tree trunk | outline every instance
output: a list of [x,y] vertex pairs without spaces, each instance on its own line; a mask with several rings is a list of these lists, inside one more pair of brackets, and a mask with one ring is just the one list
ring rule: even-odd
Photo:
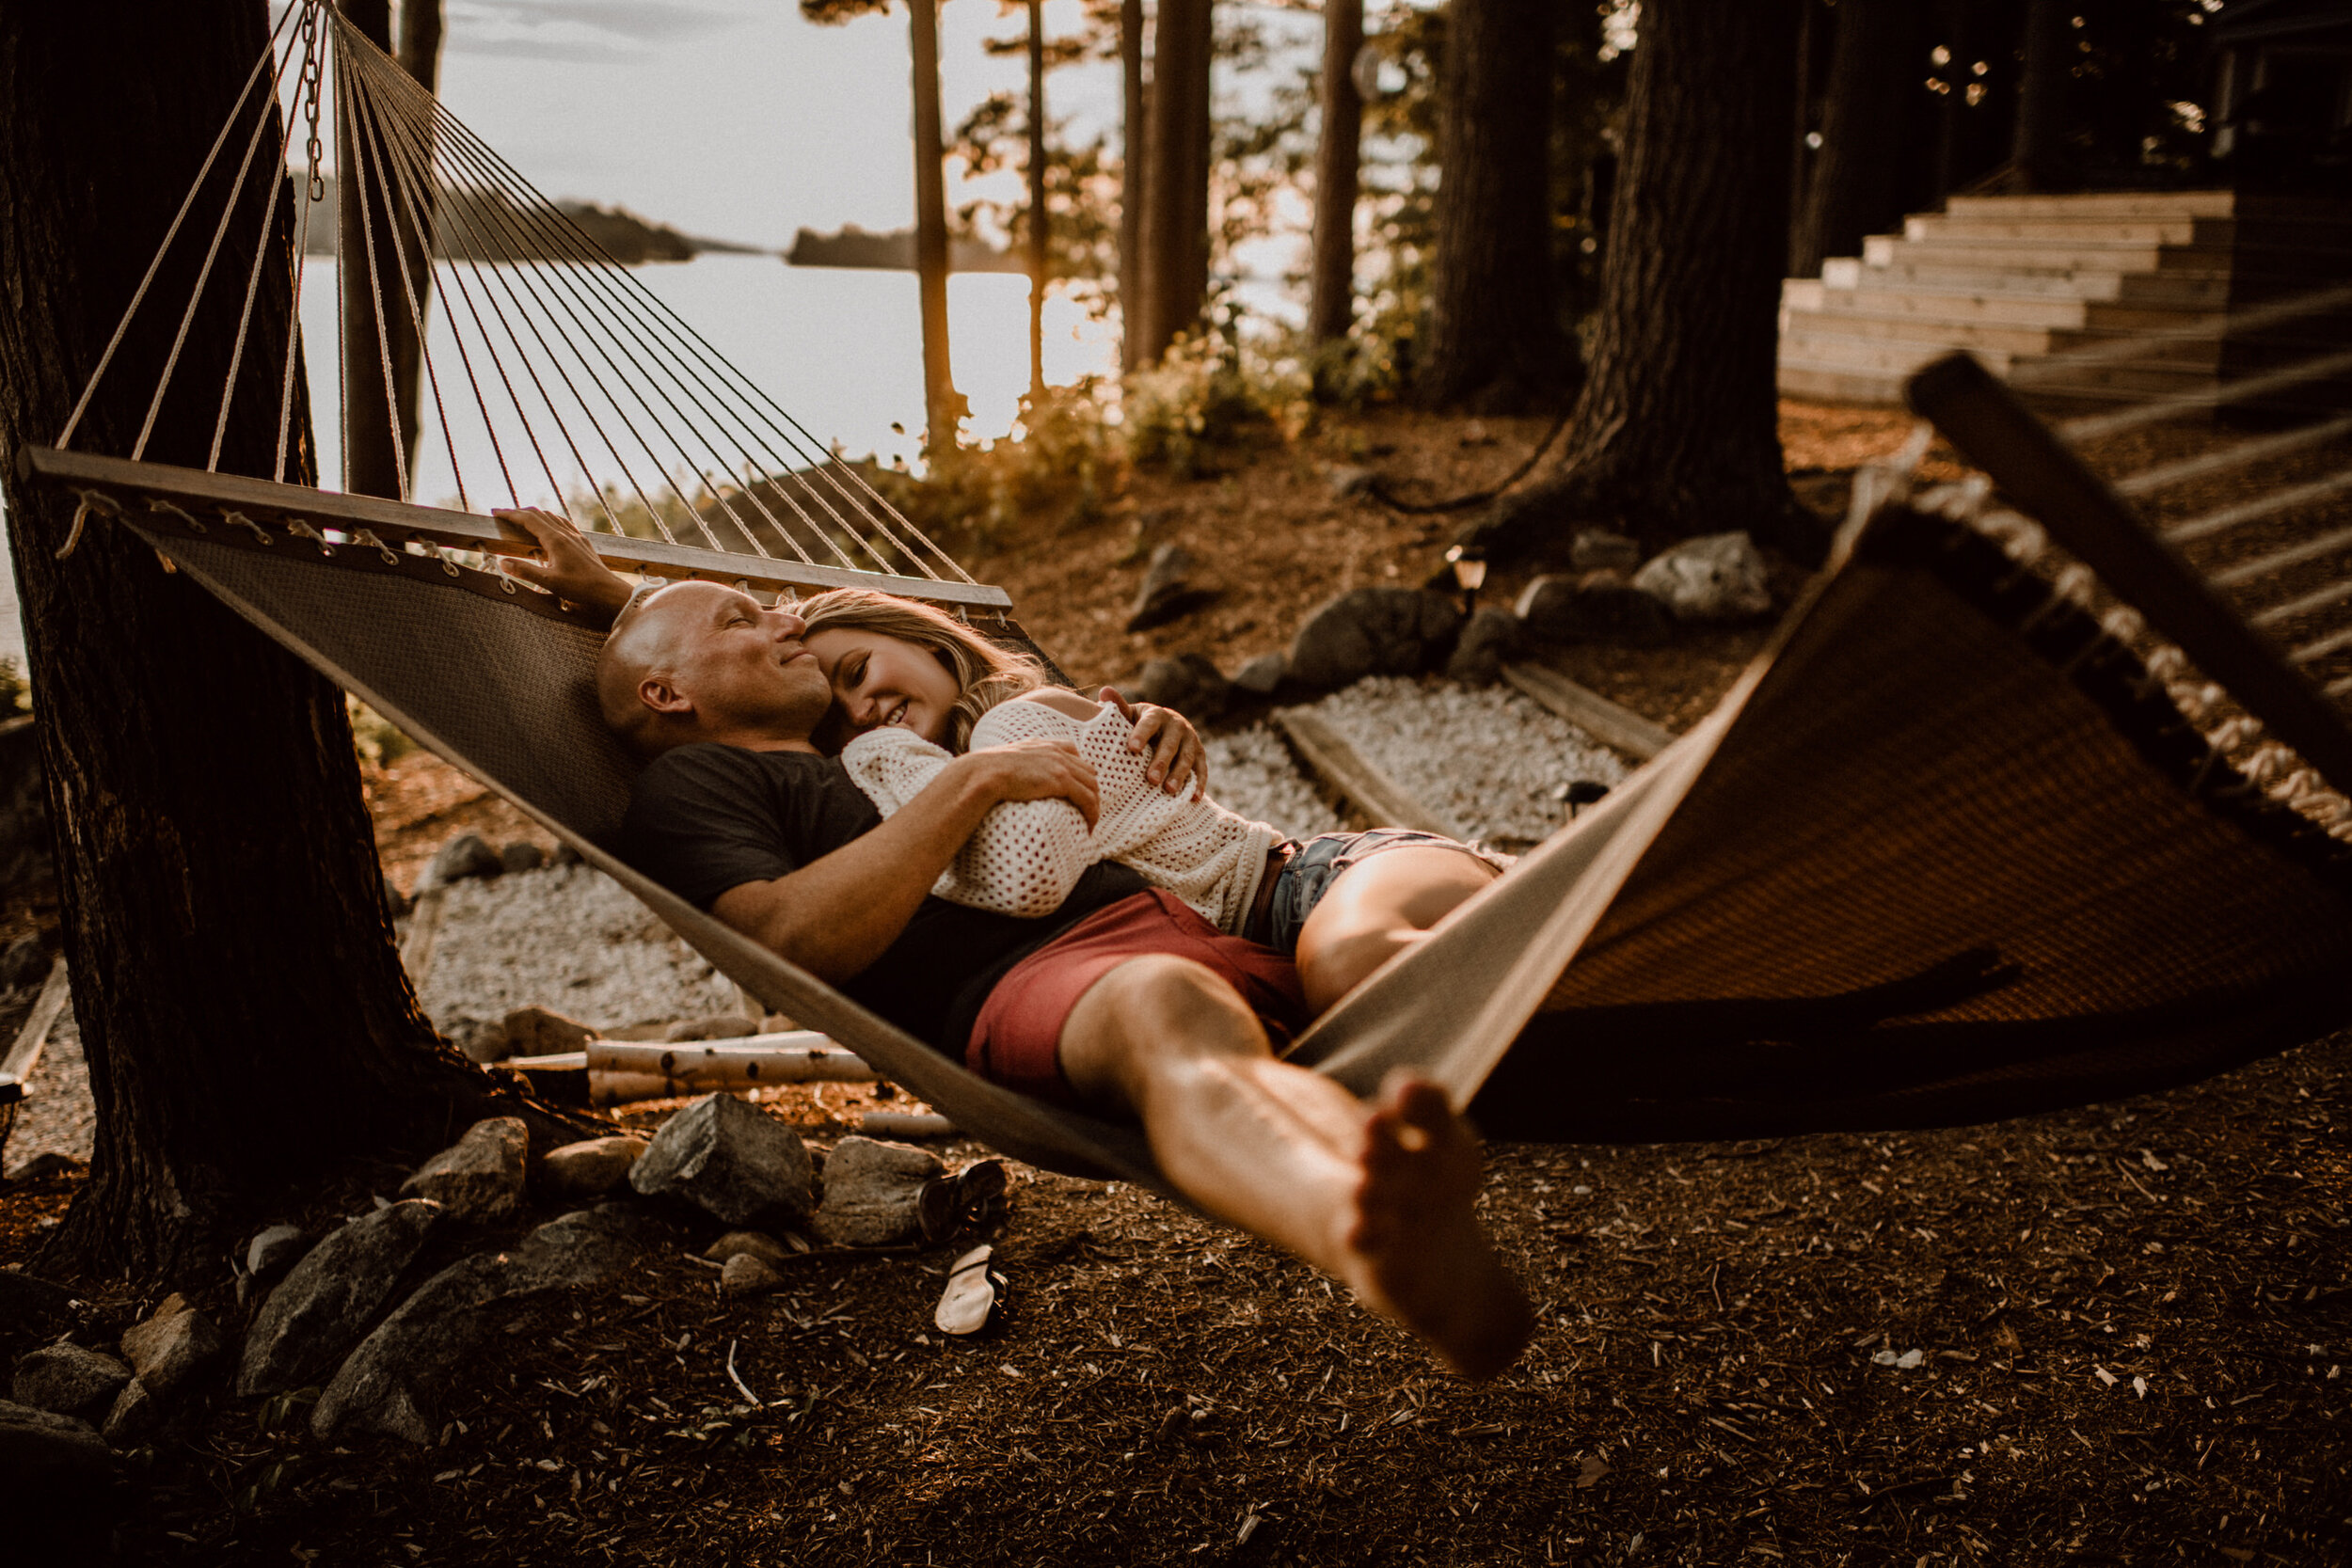
[[1154,46],[1148,145],[1151,171],[1147,177],[1141,241],[1143,323],[1137,345],[1139,363],[1155,362],[1176,336],[1197,327],[1206,299],[1209,254],[1208,191],[1210,139],[1210,80],[1213,27],[1212,0],[1160,0]]
[[1924,49],[1915,51],[1918,0],[1840,0],[1836,11],[1836,36],[1821,126],[1822,142],[1791,239],[1789,275],[1801,277],[1818,277],[1825,258],[1858,256],[1864,235],[1886,231],[1902,214],[1902,161],[1887,144],[1907,126],[1927,64]]
[[[225,1243],[357,1157],[427,1148],[481,1108],[490,1080],[436,1043],[399,967],[341,694],[117,527],[97,518],[63,561],[74,499],[16,480],[15,451],[55,439],[265,39],[262,1],[198,7],[151,0],[0,8],[0,208],[9,217],[0,255],[0,456],[6,456],[14,564],[25,618],[74,1001],[98,1119],[92,1178],[45,1255],[48,1265],[169,1276],[217,1269]],[[233,351],[265,196],[249,182],[147,449],[157,462],[203,466]],[[273,470],[295,259],[282,194],[230,406],[220,468],[266,478]],[[127,454],[211,234],[181,236],[75,435],[76,448]],[[292,471],[313,473],[307,412],[297,404]],[[195,213],[218,213],[234,163],[215,172]]]
[[1121,316],[1121,369],[1130,372],[1147,363],[1140,347],[1145,310],[1143,301],[1142,226],[1148,189],[1148,112],[1144,66],[1144,21],[1142,0],[1120,0],[1120,55],[1122,94],[1121,207],[1120,219],[1118,287]]
[[1320,85],[1320,127],[1316,159],[1308,330],[1311,342],[1344,341],[1353,325],[1354,222],[1359,192],[1359,144],[1363,103],[1355,77],[1356,62],[1364,46],[1363,0],[1326,0],[1324,10],[1326,31]]
[[1028,225],[1030,397],[1034,404],[1044,396],[1042,309],[1049,265],[1049,214],[1047,203],[1046,123],[1041,0],[1027,0],[1027,58],[1029,80],[1027,169],[1029,221]]
[[2025,21],[2022,68],[2010,160],[2017,186],[2027,191],[2063,190],[2071,184],[2071,163],[2064,151],[2067,86],[2074,50],[2069,8],[2058,0],[2028,0]]
[[1447,12],[1438,141],[1440,178],[1436,203],[1436,237],[1427,350],[1419,372],[1419,394],[1429,404],[1473,406],[1488,412],[1517,411],[1573,379],[1574,356],[1556,321],[1548,173],[1554,18],[1552,0],[1451,0]]
[[916,201],[915,239],[929,446],[944,451],[956,447],[964,404],[953,387],[948,339],[947,287],[949,258],[944,172],[945,150],[940,91],[937,0],[910,0]]
[[[397,61],[427,93],[437,92],[438,61],[443,33],[442,0],[400,0]],[[429,122],[421,129],[422,161],[435,170],[435,179],[415,195],[421,210],[416,227],[402,231],[403,257],[415,286],[418,307],[429,328],[433,277],[431,259],[438,194],[438,170],[435,161],[436,128]],[[422,353],[411,352],[394,360],[396,405],[400,408],[406,439],[411,483],[418,467],[414,434],[420,430],[420,379]]]
[[[382,131],[355,122],[344,93],[336,92],[339,282],[342,300],[344,489],[354,493],[405,499],[414,464],[419,412],[416,392],[421,359],[417,325],[424,308],[424,253],[419,230],[431,222],[406,196]],[[342,15],[382,50],[392,49],[389,0],[343,0]],[[393,409],[399,410],[396,439]]]
[[1740,528],[1801,559],[1819,560],[1828,531],[1796,505],[1785,480],[1776,428],[1777,307],[1787,244],[1787,130],[1791,114],[1789,71],[1775,67],[1795,46],[1791,0],[1719,5],[1712,0],[1645,0],[1629,87],[1624,157],[1617,182],[1596,340],[1562,462],[1545,481],[1505,499],[1469,536],[1504,553],[1565,544],[1578,525],[1604,524],[1631,531],[1652,546],[1686,536]]

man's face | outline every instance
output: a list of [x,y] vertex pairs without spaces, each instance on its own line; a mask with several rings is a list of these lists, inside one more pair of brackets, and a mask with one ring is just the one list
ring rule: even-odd
[[831,691],[818,658],[803,644],[803,622],[789,610],[766,609],[747,593],[711,583],[690,582],[673,586],[647,601],[641,613],[663,617],[668,633],[668,683],[692,705],[698,729],[714,738],[759,736],[777,740],[805,740],[830,705]]

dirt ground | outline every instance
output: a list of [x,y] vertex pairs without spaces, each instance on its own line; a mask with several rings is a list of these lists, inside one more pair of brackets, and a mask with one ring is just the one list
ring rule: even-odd
[[[2130,1101],[1968,1130],[1704,1146],[1494,1147],[1485,1212],[1542,1309],[1536,1343],[1511,1372],[1483,1387],[1450,1378],[1299,1263],[1138,1191],[1019,1168],[996,1239],[1010,1302],[986,1336],[946,1341],[929,1323],[953,1248],[800,1259],[784,1295],[727,1301],[693,1253],[718,1227],[688,1223],[602,1288],[518,1312],[473,1384],[449,1390],[438,1444],[310,1442],[299,1400],[256,1407],[224,1394],[135,1458],[139,1487],[120,1525],[122,1560],[175,1564],[1418,1563],[2321,1563],[2352,1560],[2352,1257],[2344,1217],[2352,1158],[2352,1037],[2339,1037],[2207,1083]],[[1306,606],[1349,582],[1420,580],[1448,530],[1331,497],[1322,464],[1367,461],[1443,492],[1508,471],[1541,423],[1379,420],[1341,427],[1220,482],[1146,482],[1103,523],[974,566],[1011,586],[1032,630],[1081,678],[1124,675],[1152,653],[1201,648],[1229,669],[1281,641]],[[1581,648],[1563,657],[1578,678],[1666,723],[1685,724],[1715,700],[1762,636],[1738,629],[1648,653]],[[429,757],[370,777],[388,868],[404,883],[455,826],[531,836]],[[1900,442],[1900,415],[1788,405],[1790,465],[1810,501],[1834,510],[1851,465]],[[1118,630],[1150,544],[1181,533],[1226,591],[1198,617],[1140,638]],[[73,1171],[0,1193],[0,1263],[25,1261],[83,1178]],[[821,1144],[848,1130],[869,1094],[830,1085],[779,1092],[769,1103]],[[304,1218],[356,1212],[404,1174],[387,1166],[309,1200]],[[144,1306],[106,1281],[87,1281],[101,1341]],[[233,1323],[237,1307],[218,1287],[201,1304]]]

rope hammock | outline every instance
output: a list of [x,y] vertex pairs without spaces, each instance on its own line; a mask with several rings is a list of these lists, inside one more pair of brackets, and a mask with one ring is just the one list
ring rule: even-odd
[[[1972,360],[1956,355],[1914,378],[1912,402],[1980,472],[1957,484],[1919,484],[1926,427],[1893,467],[1864,471],[1832,562],[1713,714],[1320,1020],[1296,1053],[1362,1093],[1400,1063],[1431,1074],[1501,1136],[1639,1141],[1969,1122],[2164,1086],[2308,1039],[2352,1018],[2352,531],[2328,504],[2352,491],[2344,352],[2266,358],[2227,385],[2088,414],[2055,434]],[[164,310],[143,283],[124,313],[186,329],[199,309],[252,310],[264,265],[294,273],[325,193],[323,127],[337,137],[335,199],[345,344],[373,345],[386,404],[437,293],[455,362],[421,355],[425,424],[457,459],[457,429],[485,432],[497,473],[461,476],[462,503],[556,499],[617,570],[793,591],[853,584],[930,600],[1019,640],[1003,591],[977,583],[321,0],[289,8],[158,252],[208,245],[193,296]],[[1049,1168],[1158,1182],[1140,1133],[1005,1092],[636,873],[610,853],[634,768],[598,718],[589,681],[602,635],[572,608],[483,566],[481,556],[526,548],[471,512],[421,506],[406,492],[410,438],[392,426],[400,494],[380,498],[284,484],[295,409],[294,348],[276,372],[278,467],[268,481],[143,461],[164,399],[214,393],[173,384],[171,355],[126,457],[72,451],[72,431],[106,379],[112,346],[56,447],[23,452],[26,474],[76,494],[75,537],[91,515],[127,527],[246,619],[581,851],[763,1003],[829,1033],[997,1148]],[[2276,428],[2107,483],[2068,444],[2114,440],[2214,407],[2273,409]],[[2311,345],[2352,313],[2342,288],[2185,328]],[[2226,474],[2246,499],[2153,530],[2133,505]],[[2075,370],[2163,356],[2178,334],[2118,340],[2067,357]],[[237,171],[216,221],[192,220],[198,193],[227,160]],[[233,216],[260,210],[262,227],[225,247]],[[244,277],[214,275],[222,253],[252,257]],[[216,464],[235,372],[215,416]]]

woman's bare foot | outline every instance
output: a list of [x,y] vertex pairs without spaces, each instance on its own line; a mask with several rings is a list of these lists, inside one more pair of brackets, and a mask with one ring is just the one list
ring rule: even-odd
[[1391,1074],[1364,1127],[1360,1184],[1341,1239],[1342,1276],[1364,1304],[1421,1338],[1453,1371],[1479,1380],[1498,1374],[1517,1357],[1530,1337],[1533,1315],[1517,1281],[1504,1270],[1473,1211],[1483,1163],[1479,1143],[1436,1085],[1402,1070]]

